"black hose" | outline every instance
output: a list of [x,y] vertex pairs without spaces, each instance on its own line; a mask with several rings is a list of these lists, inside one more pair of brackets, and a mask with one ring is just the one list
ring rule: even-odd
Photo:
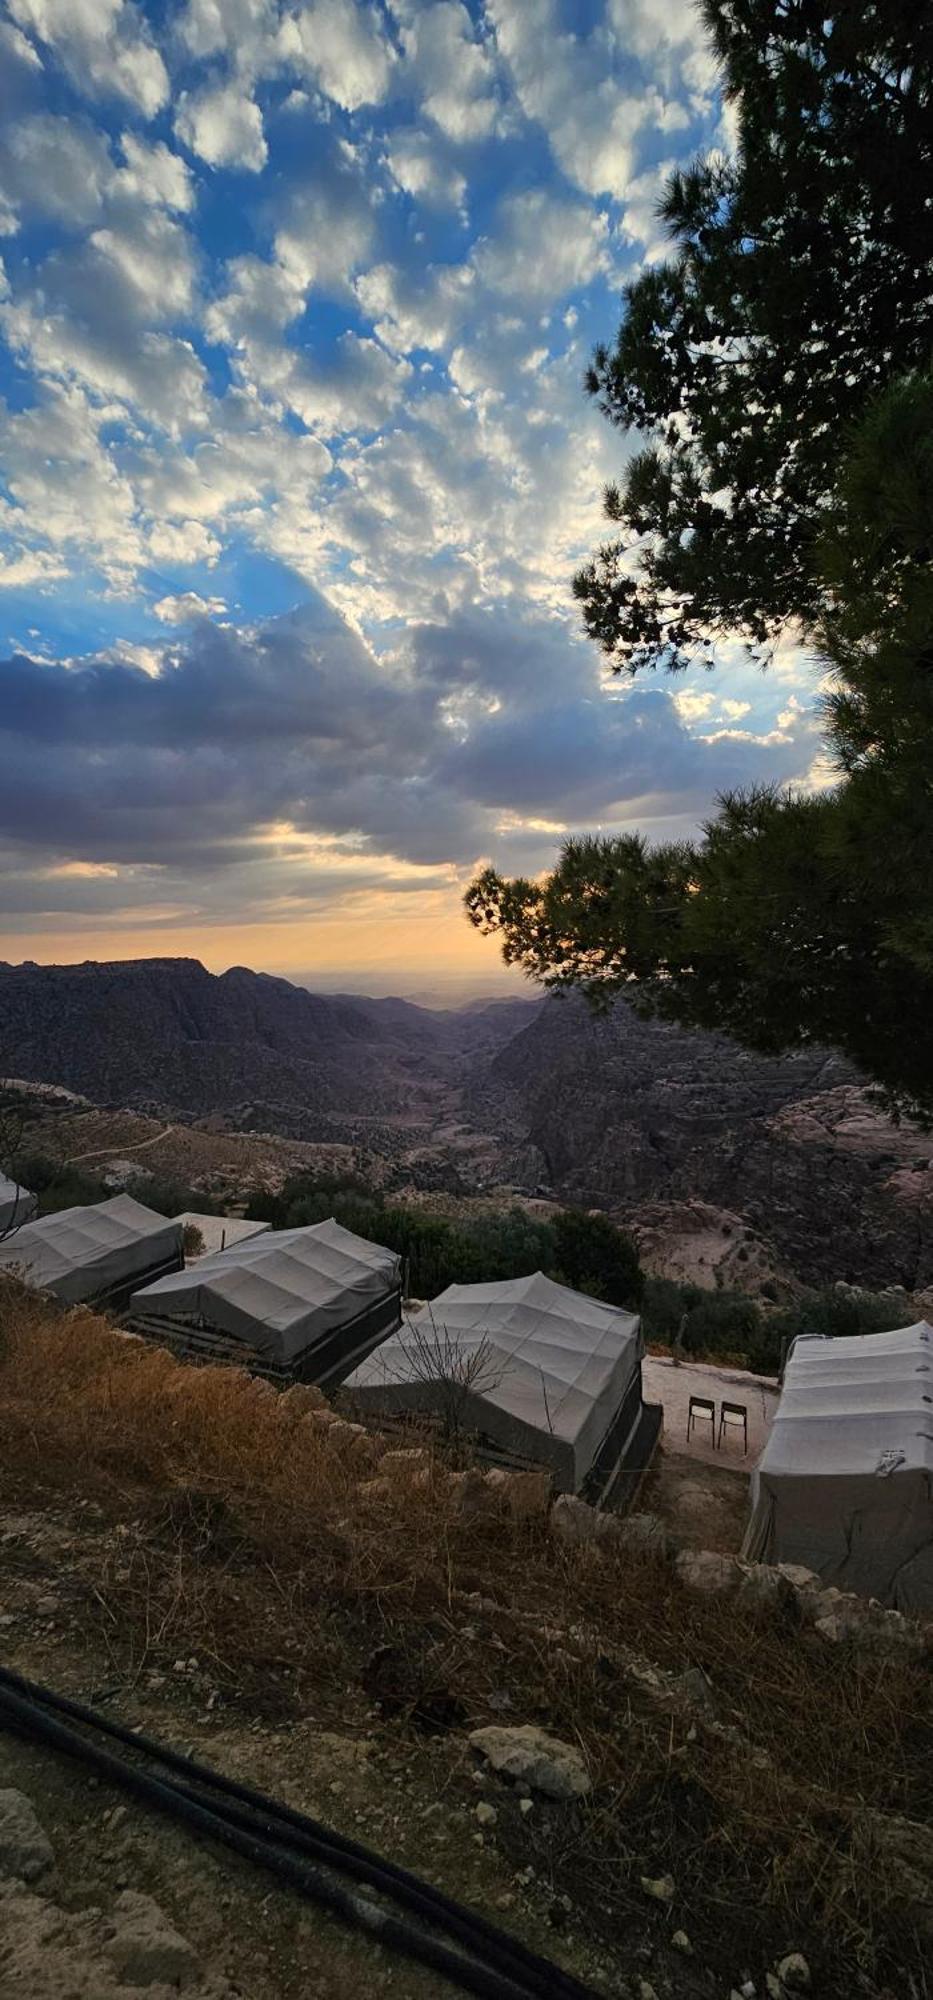
[[136,1752],[148,1755],[202,1789],[242,1803],[259,1815],[263,1833],[273,1819],[300,1837],[290,1843],[333,1866],[342,1867],[381,1892],[410,1903],[419,1915],[473,1944],[480,1937],[527,1982],[537,1977],[542,2000],[592,2000],[592,1995],[574,1977],[533,1952],[479,1914],[468,1910],[397,1864],[375,1855],[361,1844],[260,1793],[143,1734],[131,1730],[75,1700],[25,1680],[8,1669],[0,1668],[0,1690],[4,1684],[18,1690],[24,1696],[101,1732]]
[[[22,1733],[35,1735],[96,1768],[111,1779],[261,1864],[346,1921],[377,1936],[381,1942],[421,1961],[467,1990],[497,2000],[598,2000],[593,1991],[489,1922],[395,1864],[379,1859],[359,1844],[149,1738],[130,1730],[89,1708],[0,1667],[0,1717]],[[469,1959],[333,1880],[335,1873],[350,1875],[457,1940],[472,1955]],[[159,1778],[55,1720],[56,1710],[183,1775],[180,1782]]]

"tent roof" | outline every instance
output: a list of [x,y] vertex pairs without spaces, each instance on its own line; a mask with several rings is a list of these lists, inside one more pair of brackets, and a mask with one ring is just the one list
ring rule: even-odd
[[[786,1366],[784,1384],[772,1431],[758,1469],[762,1480],[790,1476],[872,1475],[884,1469],[933,1469],[933,1329],[924,1321],[903,1329],[850,1338],[797,1341]],[[886,1456],[894,1453],[896,1465]]]
[[501,1411],[531,1429],[574,1445],[600,1405],[605,1405],[606,1427],[642,1357],[639,1317],[557,1284],[539,1272],[526,1277],[487,1284],[452,1286],[416,1314],[360,1364],[344,1385],[348,1390],[366,1393],[443,1378],[446,1359],[455,1351],[465,1364],[482,1351],[470,1396]]
[[264,1348],[275,1344],[283,1360],[290,1360],[313,1339],[359,1315],[372,1303],[398,1288],[400,1261],[395,1252],[353,1234],[332,1219],[304,1227],[256,1234],[196,1260],[185,1270],[169,1275],[133,1294],[132,1309],[153,1316],[203,1318],[238,1337],[257,1340]]
[[34,1214],[37,1204],[36,1195],[0,1172],[0,1231],[15,1222],[18,1226]]
[[[21,1267],[30,1284],[58,1292],[61,1297],[75,1300],[152,1268],[163,1255],[169,1257],[177,1247],[181,1234],[177,1225],[124,1193],[97,1204],[75,1207],[49,1214],[28,1223],[0,1244],[0,1265]],[[100,1280],[89,1289],[84,1281]]]

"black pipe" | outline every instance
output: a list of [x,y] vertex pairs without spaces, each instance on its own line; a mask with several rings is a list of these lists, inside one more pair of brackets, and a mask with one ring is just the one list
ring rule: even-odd
[[[507,1973],[522,1978],[542,2000],[593,2000],[591,1990],[474,1911],[470,1911],[398,1865],[374,1855],[365,1847],[287,1806],[233,1780],[140,1733],[131,1730],[83,1704],[0,1668],[0,1690],[6,1683],[25,1698],[67,1715],[176,1771],[191,1785],[244,1803],[258,1818],[261,1837],[274,1826],[278,1840],[348,1873],[414,1909],[424,1919],[462,1939],[474,1950],[479,1939]],[[295,1839],[282,1833],[282,1826],[294,1829]]]
[[[33,1734],[102,1771],[108,1778],[226,1843],[277,1874],[351,1924],[363,1928],[469,1990],[499,2000],[598,2000],[593,1991],[507,1934],[394,1863],[383,1861],[355,1842],[145,1736],[136,1733],[81,1704],[0,1667],[0,1717],[24,1734]],[[473,1954],[473,1962],[330,1879],[334,1872],[348,1874],[390,1898],[435,1928],[446,1930]],[[56,1710],[183,1775],[180,1784],[154,1776],[53,1719]],[[328,1874],[295,1858],[296,1853],[323,1865]]]

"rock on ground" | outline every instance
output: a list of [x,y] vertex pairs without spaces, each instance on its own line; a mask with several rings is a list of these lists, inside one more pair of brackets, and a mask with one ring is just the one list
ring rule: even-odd
[[472,1731],[469,1739],[471,1746],[482,1754],[495,1770],[514,1779],[523,1781],[533,1789],[553,1799],[568,1800],[584,1796],[590,1789],[591,1781],[581,1754],[574,1746],[565,1743],[532,1724],[512,1727],[494,1725]]
[[[200,1976],[193,1952],[152,1899],[127,1892],[120,1899],[111,1922],[96,1908],[68,1912],[17,1881],[0,1879],[0,2000],[75,2000],[159,2000],[179,2000],[179,1990],[187,2000],[234,2000],[233,1990],[226,1981]],[[115,1963],[114,1945],[127,1929],[140,1924],[140,1905],[147,1905],[148,1955],[128,1956],[124,1967]]]
[[738,1588],[742,1577],[740,1565],[734,1557],[709,1551],[682,1550],[675,1560],[675,1571],[682,1584],[695,1594],[707,1597],[732,1595]]
[[0,1790],[0,1874],[18,1878],[32,1884],[54,1869],[55,1859],[51,1844],[28,1797],[19,1790],[9,1788]]
[[197,1971],[197,1961],[191,1946],[174,1927],[156,1901],[147,1894],[126,1890],[118,1897],[113,1914],[114,1932],[104,1946],[106,1956],[124,1981],[134,1986],[151,1986],[160,1982],[167,1985],[190,1983]]

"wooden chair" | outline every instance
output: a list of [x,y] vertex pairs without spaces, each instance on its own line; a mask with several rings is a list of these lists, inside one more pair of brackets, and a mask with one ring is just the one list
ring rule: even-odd
[[721,1447],[724,1428],[741,1426],[743,1433],[743,1456],[748,1454],[748,1423],[747,1406],[723,1400],[720,1406],[720,1414],[718,1434],[716,1440],[717,1448]]
[[711,1432],[711,1443],[715,1444],[715,1404],[713,1400],[703,1397],[691,1394],[689,1398],[687,1432],[687,1438],[689,1442],[694,1424],[699,1420],[710,1422]]

